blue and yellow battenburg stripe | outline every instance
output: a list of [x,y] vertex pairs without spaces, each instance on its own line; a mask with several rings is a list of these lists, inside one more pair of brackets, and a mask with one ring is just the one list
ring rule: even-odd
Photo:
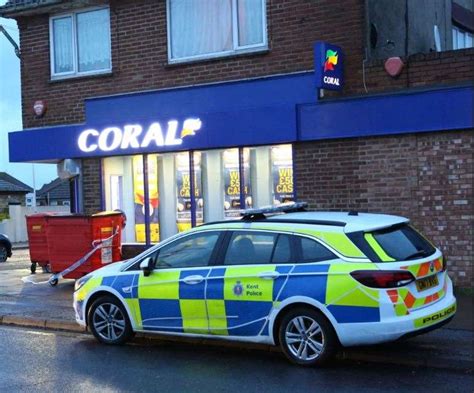
[[[375,265],[368,263],[349,264],[345,263],[313,264],[213,267],[189,270],[163,270],[146,277],[140,272],[136,272],[108,277],[92,278],[80,289],[77,297],[79,301],[97,286],[108,286],[114,288],[124,299],[139,330],[162,331],[166,332],[246,336],[268,335],[268,318],[273,308],[278,307],[281,302],[295,295],[309,298],[326,305],[338,323],[376,322],[380,320],[379,299],[379,291],[363,287],[350,276],[348,272],[359,269],[374,269]],[[184,281],[189,276],[202,276],[204,280],[190,284]],[[273,278],[260,277],[268,274],[276,276]]]

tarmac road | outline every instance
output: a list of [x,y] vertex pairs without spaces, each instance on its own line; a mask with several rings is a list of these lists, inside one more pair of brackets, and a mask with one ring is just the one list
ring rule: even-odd
[[62,332],[49,332],[9,327],[0,327],[0,391],[7,392],[117,392],[151,391],[162,392],[207,392],[271,393],[290,392],[382,392],[386,393],[415,392],[442,392],[473,393],[473,378],[471,373],[440,370],[348,362],[336,362],[331,367],[322,369],[306,368],[291,365],[279,353],[199,346],[193,347],[189,344],[155,342],[151,344],[137,343],[120,347],[113,347],[100,344],[89,335]]
[[[30,263],[28,249],[14,250],[14,256],[5,263],[0,263],[0,325],[11,325],[77,332],[84,332],[82,328],[75,322],[72,301],[74,280],[60,280],[59,284],[54,288],[46,283],[50,275],[39,273],[30,276],[29,267]],[[441,329],[404,341],[365,347],[346,348],[338,357],[355,361],[370,362],[377,365],[384,364],[396,366],[423,366],[430,369],[461,371],[473,371],[473,325],[472,320],[473,296],[458,296],[458,312],[453,321]],[[267,352],[273,348],[267,347],[235,343],[227,343],[225,348],[254,350],[256,356],[264,356],[259,352]],[[223,348],[223,342],[197,340],[191,344],[197,349],[210,347]],[[37,285],[23,281],[26,279],[45,283]],[[0,371],[3,362],[0,356]],[[182,337],[173,340],[182,341]]]
[[72,295],[74,284],[74,280],[62,280],[58,286],[53,288],[47,283],[36,285],[27,282],[23,282],[22,279],[30,277],[37,282],[47,281],[52,274],[42,273],[42,269],[38,266],[36,275],[30,275],[30,258],[28,249],[14,249],[12,258],[8,259],[6,263],[0,263],[0,315],[23,315],[33,318],[48,318],[60,320],[69,320],[74,321],[74,312],[72,306]]

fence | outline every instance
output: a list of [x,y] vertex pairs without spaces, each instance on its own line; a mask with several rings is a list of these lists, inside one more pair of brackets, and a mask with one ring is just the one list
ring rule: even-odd
[[0,221],[0,233],[7,235],[12,243],[26,242],[28,240],[26,222],[25,216],[36,213],[53,212],[70,212],[70,206],[46,206],[28,207],[17,205],[9,205],[9,214],[10,218],[5,220]]

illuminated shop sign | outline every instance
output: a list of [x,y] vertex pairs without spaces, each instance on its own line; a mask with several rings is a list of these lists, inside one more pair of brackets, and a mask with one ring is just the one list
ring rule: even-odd
[[182,126],[178,133],[179,123],[177,120],[169,120],[166,128],[163,128],[159,122],[154,122],[145,130],[141,125],[137,124],[126,125],[122,127],[109,127],[99,130],[90,128],[81,132],[77,140],[77,145],[82,152],[89,153],[97,151],[108,152],[119,150],[148,148],[149,147],[178,146],[182,144],[185,137],[195,135],[196,131],[201,129],[202,123],[199,118],[189,118],[183,121]]
[[323,42],[317,42],[314,46],[314,63],[316,79],[316,87],[321,89],[340,90],[342,89],[344,80],[344,57],[342,49],[338,46]]

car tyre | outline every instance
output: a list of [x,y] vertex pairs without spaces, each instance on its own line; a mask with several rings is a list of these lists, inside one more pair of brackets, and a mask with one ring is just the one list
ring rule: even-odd
[[103,296],[94,301],[90,308],[88,315],[88,326],[94,336],[101,342],[105,344],[116,345],[121,345],[128,341],[133,335],[133,330],[127,313],[124,307],[118,299],[112,296]]
[[334,356],[337,351],[339,343],[333,327],[322,313],[314,309],[307,307],[298,307],[291,310],[284,315],[279,326],[279,342],[282,350],[286,357],[293,363],[304,366],[321,366],[325,364]]
[[8,258],[8,254],[7,247],[3,245],[0,244],[0,262],[6,262],[7,258]]

